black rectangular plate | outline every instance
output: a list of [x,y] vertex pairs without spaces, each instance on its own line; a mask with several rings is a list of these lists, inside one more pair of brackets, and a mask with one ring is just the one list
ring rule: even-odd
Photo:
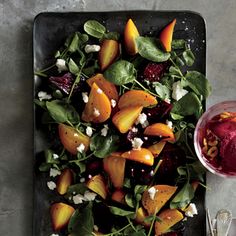
[[[56,50],[58,50],[68,36],[73,32],[82,30],[83,24],[86,20],[93,19],[97,20],[106,26],[110,31],[116,31],[121,32],[128,18],[133,18],[141,35],[157,35],[160,30],[168,23],[176,17],[177,23],[175,27],[174,38],[178,38],[187,40],[196,57],[196,60],[193,68],[205,74],[206,68],[206,38],[205,21],[198,13],[186,11],[121,11],[119,12],[91,12],[47,13],[41,13],[35,18],[34,25],[33,43],[34,59],[34,71],[44,68],[51,64]],[[33,236],[44,236],[52,234],[51,224],[49,214],[50,203],[55,200],[55,195],[48,190],[46,183],[48,177],[37,171],[37,164],[35,161],[35,176],[34,199],[34,216],[33,221],[34,223]],[[197,190],[196,198],[193,200],[197,205],[199,214],[186,222],[186,228],[185,235],[200,236],[206,235],[205,212],[205,191],[201,188]],[[35,157],[46,148],[44,141],[47,139],[38,127],[35,124]],[[36,93],[40,85],[40,79],[36,75],[33,82],[35,82],[34,91]],[[34,117],[37,118],[36,112]]]

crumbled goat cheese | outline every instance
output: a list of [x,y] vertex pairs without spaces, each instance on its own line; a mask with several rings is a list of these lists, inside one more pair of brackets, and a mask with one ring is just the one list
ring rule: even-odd
[[168,120],[166,120],[166,123],[168,127],[172,129],[173,127],[173,122]]
[[64,59],[57,59],[56,64],[57,67],[59,72],[64,71],[68,70],[67,69],[66,62]]
[[98,87],[97,92],[98,94],[102,94],[104,92],[99,88]]
[[79,204],[83,203],[83,202],[85,199],[83,195],[79,194],[76,195],[72,197],[74,204]]
[[88,98],[88,93],[86,92],[82,92],[82,98],[84,102],[84,103],[88,103],[89,97]]
[[92,136],[93,132],[92,128],[88,126],[87,128],[86,126],[86,133],[90,138]]
[[138,128],[134,127],[132,127],[131,131],[135,133],[138,132]]
[[81,153],[83,153],[84,149],[85,151],[85,146],[82,142],[77,148],[77,151]]
[[56,187],[56,186],[55,182],[51,181],[50,181],[46,183],[48,184],[47,185],[50,190],[54,190]]
[[97,194],[89,191],[85,191],[84,196],[85,200],[88,201],[93,201],[95,198]]
[[77,194],[72,197],[74,204],[80,204],[84,202],[82,201],[93,201],[95,198],[97,194],[89,191],[85,191],[84,195],[78,194]]
[[164,101],[169,104],[171,103],[171,100],[167,98],[164,100]]
[[172,87],[173,91],[172,94],[172,98],[176,100],[177,101],[179,100],[188,93],[188,91],[182,88],[181,83],[182,82],[178,81],[174,83],[173,83]]
[[83,177],[81,178],[80,179],[80,183],[84,183],[85,182],[85,178]]
[[158,191],[155,187],[151,187],[151,189],[150,187],[148,191],[149,195],[149,196],[151,200],[154,200],[155,196]]
[[147,115],[145,113],[141,113],[138,117],[135,123],[137,126],[137,124],[141,124],[142,126],[142,128],[146,128],[149,124],[148,120],[147,119]]
[[60,236],[57,234],[52,234],[49,236]]
[[58,159],[59,157],[60,156],[54,153],[53,155],[53,159]]
[[95,225],[94,224],[93,229],[98,232],[99,229],[97,225]]
[[87,44],[85,47],[85,52],[88,53],[95,52],[99,52],[101,48],[99,45],[91,45]]
[[133,150],[134,149],[135,150],[139,150],[141,147],[143,143],[142,139],[140,138],[133,138],[135,139],[131,140]]
[[111,106],[114,108],[115,107],[117,103],[116,100],[112,99],[111,100]]
[[40,101],[47,100],[49,100],[53,97],[51,95],[46,93],[47,92],[41,91],[39,92],[38,93],[38,97]]
[[193,216],[198,214],[198,212],[195,204],[194,203],[190,203],[189,205],[185,210],[185,215],[188,217],[193,217]]
[[53,168],[50,168],[50,177],[55,177],[61,174],[61,171],[58,170]]
[[106,137],[109,129],[108,125],[104,125],[104,127],[101,131],[101,135],[105,137]]
[[100,111],[96,108],[94,108],[94,112],[93,113],[95,117],[101,116],[100,115]]

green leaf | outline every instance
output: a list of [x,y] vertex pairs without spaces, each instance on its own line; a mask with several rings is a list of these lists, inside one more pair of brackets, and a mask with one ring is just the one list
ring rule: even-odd
[[75,33],[74,36],[73,36],[71,41],[69,45],[68,46],[68,51],[72,53],[76,51],[78,49],[79,45],[79,38],[77,33]]
[[46,101],[44,100],[41,101],[37,99],[34,99],[34,103],[44,109],[46,109]]
[[131,182],[129,178],[125,178],[124,181],[124,182],[123,186],[127,188],[131,188]]
[[115,215],[122,216],[133,216],[134,214],[134,212],[132,211],[124,210],[124,209],[112,206],[109,207],[111,213]]
[[55,153],[50,149],[48,149],[44,151],[45,159],[47,164],[59,164],[59,160],[58,159],[54,159],[53,154]]
[[46,102],[46,106],[48,110],[50,115],[56,122],[60,123],[64,123],[68,121],[74,124],[78,123],[80,120],[79,114],[77,112],[73,106],[60,100],[54,100],[52,101],[48,101]]
[[72,53],[74,53],[75,52],[87,42],[89,38],[88,39],[88,35],[84,34],[81,34],[80,32],[75,32],[74,34],[68,37],[65,43],[65,47],[66,46],[68,51]]
[[79,73],[80,70],[78,66],[71,57],[68,64],[69,70],[70,72],[75,75],[78,73]]
[[39,170],[42,172],[46,172],[50,170],[51,166],[51,164],[50,164],[43,162],[45,163],[43,163],[39,166]]
[[181,120],[185,117],[184,116],[176,114],[172,112],[170,114],[172,119],[175,120]]
[[118,41],[120,37],[120,34],[117,32],[108,32],[103,35],[103,39],[115,40]]
[[181,49],[185,49],[186,47],[186,41],[182,39],[173,39],[171,45],[172,49],[177,50]]
[[180,75],[180,71],[178,67],[177,69],[175,66],[170,66],[169,70],[169,74],[172,75]]
[[181,67],[185,65],[184,61],[179,57],[176,57],[175,61],[176,61],[177,66]]
[[104,76],[107,80],[115,84],[116,85],[122,85],[133,82],[135,80],[136,76],[136,69],[135,69],[133,64],[127,61],[123,60],[120,60],[114,63],[105,71]]
[[68,187],[67,192],[65,196],[67,199],[72,196],[78,194],[84,195],[85,191],[89,190],[88,189],[85,184],[81,183],[73,185],[72,185]]
[[133,199],[133,195],[129,193],[125,195],[125,201],[128,206],[132,208],[135,208],[135,200]]
[[162,51],[160,48],[160,43],[154,38],[148,37],[144,37],[140,36],[136,38],[136,42],[138,49],[139,54],[143,57],[151,61],[156,62],[162,62],[166,61],[170,58],[170,54]]
[[188,181],[183,187],[172,200],[170,203],[170,207],[171,209],[178,208],[182,208],[189,204],[193,198],[194,196],[194,190],[190,183]]
[[148,186],[146,185],[136,185],[134,189],[134,195],[141,194],[146,190],[147,190]]
[[[173,106],[172,111],[171,109],[171,114],[179,115],[182,116],[186,116],[196,114],[197,110],[198,112],[201,106],[201,102],[198,97],[194,93],[190,92],[189,92],[179,100],[174,103]],[[171,115],[172,117],[173,118],[174,118],[173,115]]]
[[92,211],[92,205],[90,202],[87,206],[81,209],[77,209],[74,213],[70,219],[68,226],[68,230],[70,234],[70,236],[79,236],[77,235],[84,236],[91,236],[93,235],[92,231],[93,232],[94,221]]
[[90,143],[90,148],[93,153],[96,157],[102,158],[106,157],[118,149],[119,137],[118,135],[112,134],[107,134],[107,136],[102,136],[98,133],[94,135],[93,136]]
[[169,99],[170,97],[170,91],[168,87],[164,85],[159,82],[154,82],[153,85],[156,92],[162,100]]
[[185,62],[187,66],[191,66],[193,65],[195,60],[195,56],[194,55],[190,49],[187,49],[187,50],[183,52],[183,57]]
[[106,28],[101,24],[97,21],[95,20],[87,20],[89,21],[85,22],[84,27],[84,31],[88,34],[96,38],[100,38],[99,39],[103,38],[104,35],[106,31]]
[[195,71],[190,71],[185,74],[186,79],[187,80],[183,81],[185,86],[189,86],[197,95],[202,95],[205,100],[210,94],[212,89],[209,83],[209,82],[204,75],[199,72]]

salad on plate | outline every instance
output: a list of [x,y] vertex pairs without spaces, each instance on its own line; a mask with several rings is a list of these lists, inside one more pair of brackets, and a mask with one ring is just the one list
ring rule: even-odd
[[47,138],[47,148],[37,161],[39,170],[49,174],[44,184],[56,196],[48,211],[51,217],[52,235],[80,236],[97,235],[113,236],[118,235],[136,236],[167,235],[184,235],[184,222],[199,213],[193,199],[199,185],[204,186],[204,169],[199,162],[193,149],[193,134],[196,122],[204,110],[204,103],[211,90],[208,80],[200,72],[191,70],[195,57],[185,39],[174,39],[175,18],[170,22],[155,36],[140,35],[138,28],[132,19],[128,19],[121,32],[111,32],[101,23],[92,19],[84,22],[83,29],[69,36],[55,54],[55,63],[44,69],[35,72],[35,76],[39,76],[41,83],[35,95],[35,101],[37,113],[36,119]]

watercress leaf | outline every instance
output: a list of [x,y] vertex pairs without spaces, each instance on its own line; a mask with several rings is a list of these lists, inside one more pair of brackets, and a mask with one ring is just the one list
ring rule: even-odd
[[179,57],[177,57],[175,61],[176,61],[177,66],[181,67],[185,65],[184,61]]
[[170,89],[166,86],[162,84],[159,82],[154,82],[153,85],[155,90],[157,94],[162,100],[169,99],[170,97]]
[[206,171],[206,170],[203,166],[199,161],[196,161],[188,165],[189,170],[190,174],[190,178],[195,180],[198,179],[203,182],[204,182],[204,175]]
[[183,54],[183,58],[187,66],[192,66],[195,60],[195,56],[194,55],[190,49],[188,49],[184,51]]
[[181,166],[177,168],[177,171],[179,175],[183,176],[187,176],[187,172],[185,167]]
[[100,38],[99,39],[103,38],[104,35],[106,31],[106,28],[101,24],[97,21],[95,20],[87,20],[89,21],[85,22],[84,27],[84,31],[88,34],[96,38]]
[[136,69],[135,69],[133,64],[127,61],[123,60],[119,60],[111,65],[105,72],[104,75],[105,79],[106,79],[116,85],[122,85],[133,82],[135,80],[136,76]]
[[131,217],[134,216],[135,213],[132,211],[124,210],[124,209],[112,206],[109,207],[111,213],[115,215],[122,216],[127,216]]
[[171,45],[172,49],[177,50],[181,49],[185,49],[186,47],[186,41],[182,39],[173,39]]
[[154,62],[162,62],[167,61],[170,57],[170,53],[167,53],[161,50],[160,43],[155,38],[139,36],[139,37],[136,38],[136,43],[138,50],[139,54],[146,59],[147,59]]
[[88,190],[85,184],[81,183],[73,185],[72,185],[68,187],[67,192],[65,196],[67,198],[68,198],[74,195],[79,194],[84,195],[85,191],[87,191]]
[[69,70],[72,74],[76,75],[80,70],[78,66],[71,57],[68,64]]
[[57,50],[54,56],[55,58],[59,58],[61,54],[59,50]]
[[171,209],[176,208],[182,208],[189,204],[193,198],[194,196],[194,190],[192,186],[188,181],[183,187],[172,200],[170,203],[170,207]]
[[103,35],[103,39],[115,40],[118,41],[120,37],[120,34],[117,32],[108,32]]
[[43,162],[45,163],[43,163],[39,166],[39,170],[42,172],[46,172],[50,170],[51,166],[51,164],[50,164]]
[[124,181],[123,187],[130,188],[131,188],[131,180],[129,178],[125,178]]
[[37,99],[34,99],[34,103],[44,109],[46,109],[46,101],[44,100],[41,101]]
[[90,201],[89,204],[83,208],[81,209],[77,209],[74,213],[70,219],[68,226],[68,230],[71,236],[79,236],[77,235],[86,236],[92,236],[93,234],[93,230],[94,222],[92,210],[92,204]]
[[172,112],[170,114],[172,119],[175,120],[181,120],[185,117],[184,116],[177,114],[176,114]]
[[45,159],[47,164],[59,164],[59,160],[58,159],[54,159],[53,154],[55,153],[50,149],[48,149],[44,151]]
[[190,71],[186,73],[185,78],[186,76],[185,85],[190,87],[197,95],[202,95],[205,100],[210,94],[211,92],[211,87],[209,83],[209,82],[204,75],[199,72],[195,71]]
[[129,234],[129,236],[146,236],[145,230],[143,228],[143,230],[136,232],[132,232],[134,233]]
[[72,38],[71,41],[68,46],[68,51],[72,53],[76,51],[78,49],[79,43],[79,38],[77,33],[75,33]]
[[180,75],[179,69],[174,66],[170,66],[169,70],[169,74],[172,75]]
[[[191,92],[189,92],[179,100],[175,102],[174,101],[173,107],[171,111],[172,115],[171,113],[172,118],[176,118],[176,115],[185,116],[196,114],[196,112],[200,109],[201,105],[201,102],[195,93]],[[175,117],[173,117],[173,114],[175,114]],[[178,119],[178,116],[177,117]]]
[[149,187],[146,185],[136,185],[134,189],[134,195],[141,194]]
[[109,134],[106,136],[102,136],[98,133],[94,135],[93,136],[90,143],[90,148],[96,157],[103,158],[109,155],[118,149],[119,137],[118,135],[113,134]]
[[86,167],[85,163],[84,163],[79,160],[75,160],[71,163],[73,163],[77,166],[78,166],[80,170],[80,174],[84,173],[86,171]]
[[135,208],[135,200],[133,199],[133,195],[129,193],[125,195],[125,201],[128,206],[132,208]]

